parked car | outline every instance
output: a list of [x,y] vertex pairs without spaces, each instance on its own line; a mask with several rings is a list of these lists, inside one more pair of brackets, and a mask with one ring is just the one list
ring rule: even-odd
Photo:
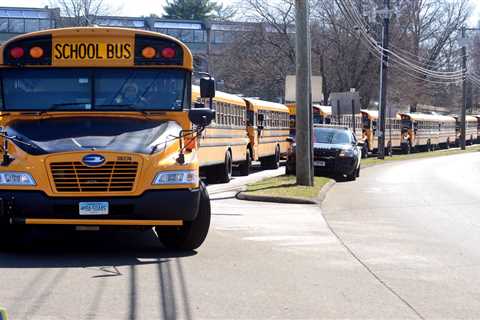
[[[351,130],[345,128],[327,127],[315,127],[313,131],[314,145],[314,163],[315,171],[326,174],[342,176],[351,181],[355,180],[360,174],[361,149],[358,144],[356,137]],[[294,174],[296,167],[296,144],[293,142],[287,156],[287,174]]]

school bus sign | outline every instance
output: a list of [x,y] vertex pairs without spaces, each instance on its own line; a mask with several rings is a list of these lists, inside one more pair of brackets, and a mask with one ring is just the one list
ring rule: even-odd
[[106,60],[110,65],[121,66],[131,66],[134,62],[134,41],[133,37],[127,37],[113,40],[112,38],[100,37],[91,39],[85,38],[74,38],[54,37],[52,45],[52,56],[54,65],[63,66],[77,66],[81,65],[96,66],[105,65]]

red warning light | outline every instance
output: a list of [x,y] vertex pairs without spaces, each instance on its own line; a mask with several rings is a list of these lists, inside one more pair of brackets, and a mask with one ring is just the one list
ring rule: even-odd
[[174,58],[176,56],[176,52],[173,48],[167,47],[168,48],[164,48],[161,53],[162,55],[162,57],[169,59]]
[[10,52],[11,57],[15,59],[18,59],[24,56],[24,49],[20,47],[15,47],[11,49]]

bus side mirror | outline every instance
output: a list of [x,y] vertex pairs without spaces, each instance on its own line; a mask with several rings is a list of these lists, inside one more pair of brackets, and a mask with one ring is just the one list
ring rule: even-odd
[[201,78],[200,81],[200,92],[201,98],[214,98],[215,96],[216,91],[215,84],[215,79],[211,77],[209,78]]
[[189,115],[189,120],[195,125],[199,127],[205,127],[211,124],[211,123],[215,117],[215,111],[209,108],[205,108],[203,104],[195,104],[195,108],[190,109],[189,112],[188,117]]

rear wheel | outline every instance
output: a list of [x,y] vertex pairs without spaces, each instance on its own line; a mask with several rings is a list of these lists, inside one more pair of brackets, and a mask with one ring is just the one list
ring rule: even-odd
[[178,250],[193,250],[198,248],[204,241],[208,233],[210,224],[211,214],[210,201],[208,193],[203,183],[200,183],[200,201],[197,215],[194,221],[184,222],[183,226],[175,228],[167,227],[154,227],[159,239],[166,248]]
[[246,152],[246,156],[245,161],[242,162],[239,167],[240,175],[244,176],[248,176],[250,172],[251,164],[252,163],[251,154],[249,149],[247,149]]

